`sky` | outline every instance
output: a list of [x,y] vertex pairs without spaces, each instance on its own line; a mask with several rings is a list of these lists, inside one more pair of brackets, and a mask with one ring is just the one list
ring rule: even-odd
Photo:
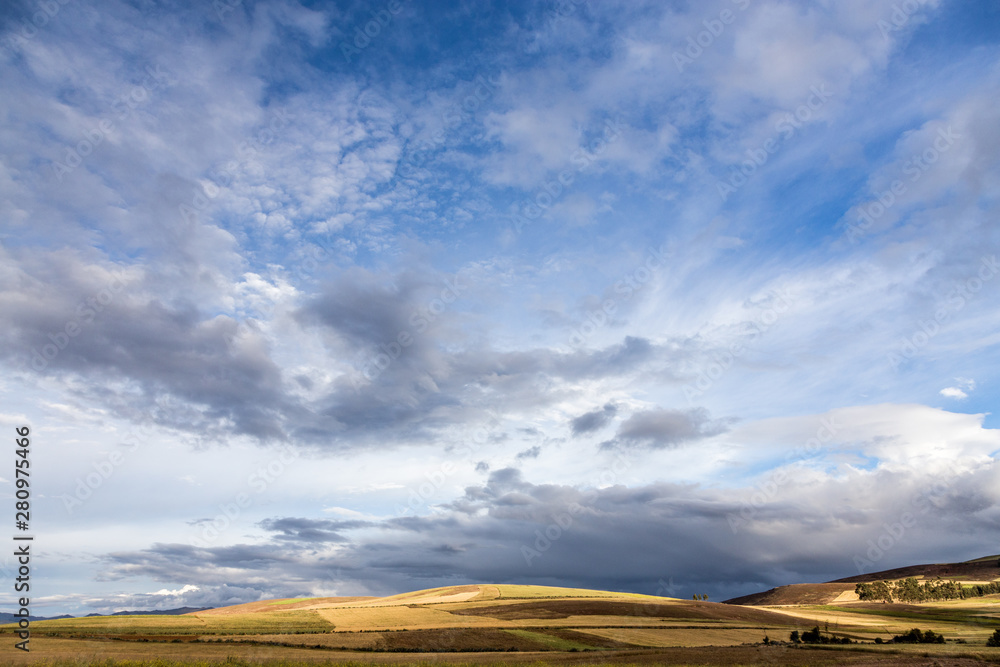
[[[997,553],[1000,534],[1000,276],[1000,5],[988,0],[801,0],[416,2],[45,0],[2,3],[0,31],[0,421],[10,445],[0,481],[14,536],[14,428],[31,428],[32,613],[42,616],[225,605],[279,597],[389,594],[465,582],[558,585],[721,600],[790,583],[822,581],[917,563],[960,561]],[[14,557],[4,556],[0,607],[13,607]]]

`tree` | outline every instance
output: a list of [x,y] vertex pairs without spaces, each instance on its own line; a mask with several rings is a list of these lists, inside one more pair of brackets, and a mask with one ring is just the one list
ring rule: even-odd
[[932,630],[922,631],[916,627],[901,635],[893,636],[892,643],[934,643],[941,644],[946,643],[943,635],[935,633]]
[[909,577],[901,581],[896,582],[894,591],[895,597],[905,602],[915,602],[920,601],[922,597],[920,587],[915,577]]
[[1000,647],[1000,629],[997,629],[992,636],[987,639],[986,645],[990,647]]
[[793,630],[790,634],[789,639],[792,643],[796,643],[796,644],[801,642],[800,635],[798,630]]
[[816,626],[811,630],[806,631],[801,634],[801,641],[804,643],[811,644],[820,643],[821,639],[820,627]]
[[876,599],[874,594],[873,585],[869,583],[858,583],[856,585],[855,592],[861,601],[864,601]]
[[887,582],[883,581],[877,581],[872,584],[872,591],[873,599],[880,599],[886,603],[892,603],[893,601],[892,592]]

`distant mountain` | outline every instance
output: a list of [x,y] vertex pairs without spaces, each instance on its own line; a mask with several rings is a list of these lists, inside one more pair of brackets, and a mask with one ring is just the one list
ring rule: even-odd
[[190,613],[201,612],[213,609],[213,607],[205,607],[201,608],[189,607],[184,607],[168,610],[151,610],[125,611],[115,612],[111,614],[88,614],[87,617],[106,616],[120,616],[143,615],[181,615]]
[[[17,623],[21,618],[21,617],[12,613],[1,612],[0,615],[0,624]],[[51,617],[45,617],[32,615],[28,617],[30,621],[53,620],[70,618],[74,618],[72,615],[63,615]]]
[[[184,607],[180,608],[167,610],[135,611],[122,611],[111,614],[101,614],[95,613],[86,615],[86,617],[117,616],[140,615],[179,615],[210,610],[212,607],[197,608],[193,607]],[[21,617],[12,613],[0,612],[0,625],[10,623],[15,623],[19,621]],[[28,620],[32,621],[55,620],[73,618],[77,617],[70,615],[63,615],[48,617],[31,615]]]
[[983,582],[991,581],[1000,577],[1000,556],[988,556],[960,563],[928,564],[909,566],[839,579],[824,583],[808,583],[785,585],[761,592],[726,600],[726,604],[754,606],[812,604],[827,604],[835,602],[846,602],[858,599],[854,592],[855,584],[884,580],[895,580],[910,577],[921,579],[936,579]]

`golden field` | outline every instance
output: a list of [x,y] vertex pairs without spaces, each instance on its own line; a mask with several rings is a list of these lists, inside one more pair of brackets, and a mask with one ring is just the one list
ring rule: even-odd
[[[591,590],[513,585],[468,585],[438,588],[386,597],[319,598],[264,601],[177,616],[111,616],[32,622],[30,653],[14,650],[14,625],[0,627],[1,664],[145,667],[181,664],[274,665],[407,663],[524,664],[660,664],[727,665],[754,664],[839,665],[1000,664],[1000,649],[986,648],[986,640],[1000,625],[1000,596],[919,604],[884,604],[852,600],[833,594],[834,603],[814,604],[815,590],[802,585],[799,604],[788,590],[781,591],[782,605],[740,605]],[[915,626],[945,635],[944,645],[875,645],[875,637],[887,640]],[[828,635],[863,642],[840,646],[806,646],[787,643],[791,630],[805,631],[817,625]],[[763,645],[765,635],[778,644]]]

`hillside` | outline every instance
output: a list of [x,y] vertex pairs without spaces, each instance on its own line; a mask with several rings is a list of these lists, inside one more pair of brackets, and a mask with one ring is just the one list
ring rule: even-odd
[[[522,585],[466,585],[435,588],[382,597],[330,597],[269,600],[177,615],[126,615],[41,621],[31,623],[31,655],[15,655],[17,665],[72,658],[85,653],[93,659],[161,659],[222,661],[239,656],[250,661],[225,664],[265,664],[269,661],[404,662],[390,654],[420,652],[438,660],[490,663],[571,661],[577,664],[804,664],[787,641],[791,633],[821,626],[830,640],[855,642],[851,653],[814,645],[809,663],[875,665],[862,652],[887,650],[875,660],[880,666],[940,663],[913,661],[914,655],[900,655],[899,645],[878,647],[875,640],[884,642],[916,625],[946,636],[951,645],[932,649],[948,659],[985,649],[986,638],[999,623],[989,619],[997,600],[981,599],[946,605],[886,605],[843,601],[842,595],[853,583],[787,585],[757,596],[760,606],[697,601],[606,591]],[[0,630],[11,640],[17,626],[5,625]],[[585,660],[574,659],[581,652],[597,652]],[[506,653],[500,661],[491,656],[500,650]],[[952,664],[983,664],[973,659]],[[926,656],[927,647],[914,647]]]
[[862,583],[881,580],[898,579],[909,577],[932,579],[939,577],[945,579],[980,582],[993,580],[1000,577],[1000,568],[998,564],[999,556],[991,556],[958,563],[915,565],[839,579],[832,583]]
[[793,584],[778,587],[762,592],[725,600],[724,604],[763,606],[802,605],[803,604],[827,604],[858,599],[854,592],[855,584],[831,583],[820,583],[816,584]]
[[764,634],[784,634],[802,624],[799,619],[774,611],[707,602],[606,591],[522,585],[483,585],[441,587],[384,597],[334,597],[261,601],[175,616],[127,616],[80,618],[32,623],[32,636],[63,640],[113,640],[125,644],[160,642],[196,644],[217,643],[259,645],[305,646],[329,650],[394,652],[399,651],[441,652],[464,651],[552,651],[630,649],[669,646],[732,645],[759,641]]
[[989,556],[959,563],[928,564],[909,566],[838,579],[824,583],[806,583],[785,585],[761,592],[726,600],[726,604],[754,606],[817,605],[858,601],[858,597],[854,594],[855,584],[883,580],[892,580],[914,577],[919,580],[939,578],[964,582],[987,582],[1000,578],[999,556]]

